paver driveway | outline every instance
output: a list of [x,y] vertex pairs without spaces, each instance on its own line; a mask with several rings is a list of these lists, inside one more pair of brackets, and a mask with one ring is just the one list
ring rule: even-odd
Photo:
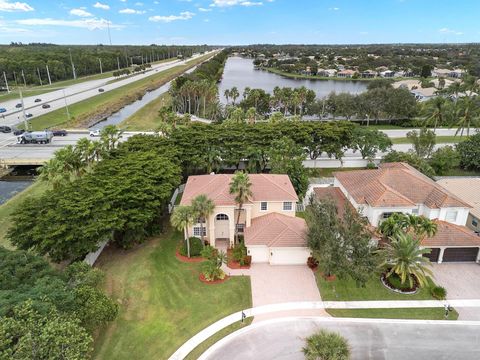
[[[447,289],[447,299],[480,299],[480,265],[473,263],[464,264],[458,263],[445,263],[443,264],[433,264],[433,271],[436,283]],[[460,320],[480,320],[480,309],[476,308],[459,308],[458,310]]]

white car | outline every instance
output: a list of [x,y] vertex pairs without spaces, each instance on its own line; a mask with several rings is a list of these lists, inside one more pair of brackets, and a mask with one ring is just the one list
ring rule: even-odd
[[92,137],[97,137],[101,135],[100,133],[100,129],[95,129],[97,130],[93,130],[89,132],[89,136]]

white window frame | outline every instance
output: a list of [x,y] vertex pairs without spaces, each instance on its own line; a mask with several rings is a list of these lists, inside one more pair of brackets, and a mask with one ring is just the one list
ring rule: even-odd
[[[283,211],[292,211],[293,209],[293,202],[283,202]],[[286,207],[286,205],[289,205],[289,208]]]
[[[458,215],[458,211],[456,210],[448,210],[446,213],[445,217],[445,221],[453,223],[457,221]],[[453,214],[455,216],[452,218]]]
[[[264,201],[263,200],[260,204],[260,211],[268,211],[268,202]],[[263,208],[263,205],[265,205],[265,208]]]
[[[193,227],[193,236],[196,237],[200,237],[202,236],[201,234],[201,230],[202,228],[200,226],[197,226]],[[206,236],[206,227],[203,227],[203,235],[204,236]]]

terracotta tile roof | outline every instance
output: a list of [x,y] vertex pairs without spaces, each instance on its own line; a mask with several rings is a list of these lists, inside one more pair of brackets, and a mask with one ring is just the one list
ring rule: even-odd
[[480,246],[480,237],[471,230],[463,226],[452,224],[444,221],[438,220],[434,220],[437,224],[438,228],[436,235],[431,238],[426,238],[422,240],[422,246],[430,247],[449,246],[456,246],[460,247],[464,246]]
[[467,203],[471,204],[472,208],[469,212],[474,216],[480,219],[480,177],[476,177],[474,178],[447,178],[438,180],[437,183],[447,190],[454,194]]
[[245,245],[265,245],[269,247],[302,247],[306,246],[305,231],[306,233],[306,223],[304,219],[285,215],[277,213],[272,213],[252,219],[251,226],[246,228],[244,236],[245,241]]
[[351,204],[347,199],[343,193],[338,187],[329,186],[327,187],[317,187],[313,189],[314,192],[317,199],[320,200],[330,199],[335,202],[338,214],[342,219],[345,212],[345,206],[348,205],[353,211],[354,209]]
[[366,204],[376,207],[411,207],[417,204],[424,204],[429,208],[452,207],[470,207],[470,205],[464,202],[456,196],[443,188],[432,180],[409,165],[405,163],[387,163],[381,164],[380,168],[372,170],[361,170],[338,172],[333,173],[335,177],[342,185],[358,204]]
[[[214,175],[207,175],[191,176],[188,178],[180,204],[183,205],[189,205],[193,198],[201,194],[207,195],[217,206],[226,205],[235,205],[235,196],[229,193],[230,184],[233,174],[216,174]],[[251,189],[253,195],[250,201],[299,201],[288,175],[278,174],[250,174],[249,177],[252,184]]]

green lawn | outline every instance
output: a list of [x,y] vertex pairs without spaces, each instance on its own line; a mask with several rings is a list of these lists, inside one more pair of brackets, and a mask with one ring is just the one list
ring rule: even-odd
[[[335,317],[369,318],[407,319],[418,319],[441,320],[445,320],[444,313],[445,313],[443,308],[396,308],[394,309],[328,309],[327,312],[331,315]],[[447,320],[457,320],[459,314],[454,310],[449,313]]]
[[372,275],[363,288],[357,287],[355,281],[349,278],[341,280],[340,279],[330,282],[325,280],[320,274],[320,272],[316,272],[316,280],[323,300],[328,301],[381,300],[433,300],[433,298],[427,289],[421,289],[417,294],[409,295],[399,294],[389,290],[380,282],[380,275]]
[[[436,143],[440,144],[441,143],[457,143],[466,140],[467,138],[466,136],[462,137],[458,136],[437,136],[436,139]],[[391,138],[392,143],[395,144],[407,144],[411,143],[411,140],[405,137],[406,138]]]
[[158,128],[161,121],[159,115],[159,111],[161,107],[168,106],[170,103],[171,97],[169,93],[164,93],[156,99],[149,103],[133,114],[121,123],[119,126],[127,130],[133,130],[142,131],[155,130]]
[[471,170],[467,170],[460,168],[455,168],[445,173],[441,174],[441,176],[475,176],[480,177],[480,171]]
[[198,278],[201,266],[199,263],[181,263],[174,255],[176,247],[181,237],[178,232],[169,231],[166,235],[150,240],[136,249],[125,251],[109,249],[100,259],[98,265],[106,274],[106,290],[120,305],[119,317],[106,328],[98,332],[95,343],[94,359],[166,359],[188,339],[212,323],[234,312],[251,307],[251,290],[249,277],[232,277],[222,284],[208,285],[200,282]]
[[364,170],[367,168],[363,167],[359,167],[361,168],[307,168],[308,176],[311,177],[333,177],[333,172],[347,171],[360,170]]
[[246,326],[250,325],[254,318],[246,318],[244,323],[240,322],[235,323],[221,330],[203,342],[192,351],[184,360],[195,360],[199,358],[201,354],[203,354],[207,349],[220,340],[230,334]]
[[17,194],[6,202],[0,206],[0,245],[10,249],[12,248],[12,246],[5,237],[10,225],[10,216],[27,197],[39,195],[47,189],[47,185],[38,181],[36,182],[21,192]]
[[190,68],[212,56],[208,54],[190,61],[183,65],[179,65],[169,69],[162,71],[143,79],[135,81],[119,88],[103,93],[77,103],[69,105],[69,110],[72,120],[68,121],[65,108],[61,108],[38,117],[32,119],[30,123],[34,131],[57,126],[68,127],[85,127],[91,119],[102,119],[119,110],[126,105],[131,103],[143,96],[147,90],[152,90],[159,87],[178,76]]

